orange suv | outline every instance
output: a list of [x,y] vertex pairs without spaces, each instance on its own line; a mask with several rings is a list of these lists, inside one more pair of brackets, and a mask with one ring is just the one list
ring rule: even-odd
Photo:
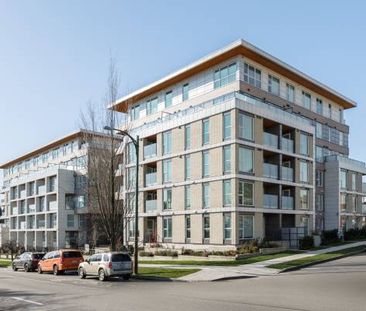
[[51,272],[55,275],[63,274],[66,271],[74,270],[77,271],[80,263],[84,261],[83,256],[79,250],[66,249],[64,250],[53,251],[46,254],[38,264],[38,273],[42,274],[44,272]]

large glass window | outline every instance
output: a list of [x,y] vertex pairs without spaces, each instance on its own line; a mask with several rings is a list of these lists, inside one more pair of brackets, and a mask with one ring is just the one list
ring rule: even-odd
[[308,155],[309,151],[308,148],[309,150],[308,143],[308,135],[301,133],[300,134],[300,153],[304,155]]
[[277,78],[271,75],[268,75],[268,92],[279,96],[280,92],[280,80]]
[[171,106],[172,104],[173,95],[172,91],[168,91],[170,92],[166,92],[165,95],[165,108],[167,108]]
[[302,91],[302,101],[303,107],[308,108],[306,109],[311,109],[311,95],[309,93]]
[[303,209],[309,209],[309,190],[305,189],[300,189],[300,208]]
[[139,119],[140,115],[140,105],[137,105],[131,108],[130,116],[131,114],[131,119],[132,121],[135,120]]
[[341,212],[345,212],[346,210],[346,194],[342,193],[340,195],[340,208]]
[[191,207],[191,188],[188,184],[186,187],[185,185],[185,209],[190,209]]
[[127,162],[128,164],[135,163],[136,161],[136,154],[135,145],[133,143],[129,143],[127,146]]
[[318,138],[322,138],[322,124],[318,122],[316,122],[316,137]]
[[186,239],[191,239],[191,220],[190,215],[186,215],[185,218],[185,229],[186,235],[185,233]]
[[230,139],[231,137],[231,114],[232,113],[228,112],[226,114],[225,112],[223,119],[224,123],[223,130],[223,139],[226,140]]
[[231,180],[225,180],[223,183],[223,196],[224,206],[230,206],[231,204],[231,194],[232,196],[231,189]]
[[224,174],[230,174],[231,172],[231,146],[229,145],[230,146],[225,146],[223,149],[223,163],[224,171],[223,169]]
[[208,144],[209,142],[210,137],[209,132],[209,121],[210,120],[206,119],[204,121],[203,119],[202,126],[202,141],[203,145]]
[[189,150],[191,147],[191,125],[186,125],[185,128],[185,150]]
[[210,216],[208,215],[203,215],[203,238],[206,239],[210,239]]
[[308,163],[304,161],[300,161],[300,182],[305,182],[305,183],[309,182],[309,174]]
[[186,155],[185,158],[185,180],[187,180],[191,179],[191,159],[190,155]]
[[256,87],[261,88],[261,71],[246,63],[244,63],[244,81]]
[[67,214],[67,227],[74,227],[75,223],[74,222],[74,216],[73,214],[69,214],[68,216]]
[[224,213],[224,240],[231,240],[231,233],[232,229],[231,222],[231,214],[229,213]]
[[290,85],[291,84],[286,84],[287,94],[287,100],[290,102],[294,103],[295,99],[295,90],[294,86]]
[[356,174],[354,173],[352,173],[351,178],[351,183],[352,181],[351,186],[352,188],[351,189],[352,191],[356,191]]
[[238,220],[239,226],[239,240],[250,239],[252,239],[254,235],[254,227],[253,225],[254,221],[254,217],[250,215],[245,215],[239,214]]
[[146,107],[146,114],[149,115],[157,112],[158,108],[158,98],[154,98],[152,99],[148,101],[147,100]]
[[163,238],[166,239],[171,239],[172,237],[172,217],[168,216],[170,217],[163,217]]
[[163,163],[163,181],[164,183],[171,182],[171,159],[167,160],[164,160]]
[[208,208],[209,206],[209,183],[203,183],[202,186],[202,197],[203,203],[202,201],[203,208]]
[[163,190],[163,208],[164,210],[169,209],[171,209],[172,199],[172,189],[170,188],[166,188],[164,189]]
[[323,115],[323,105],[322,100],[317,98],[316,101],[316,109],[318,114]]
[[253,117],[242,113],[239,113],[238,122],[238,137],[244,139],[249,140],[253,140]]
[[347,179],[346,175],[347,175],[345,170],[340,170],[340,188],[343,189],[347,189]]
[[202,176],[204,177],[208,177],[209,175],[209,151],[204,151],[202,154]]
[[163,155],[170,154],[172,150],[172,143],[171,139],[172,135],[171,131],[165,131],[167,132],[163,132]]
[[253,151],[254,150],[243,147],[239,147],[239,172],[248,173],[252,173],[253,171]]
[[318,211],[322,212],[324,209],[324,198],[323,194],[317,194],[316,197],[316,202],[315,200],[316,207],[316,211]]
[[228,66],[227,66],[215,71],[214,76],[214,88],[216,88],[224,86],[236,80],[236,73],[237,67],[236,63],[235,63]]
[[184,101],[189,99],[189,84],[187,83],[188,84],[184,84],[182,88],[182,100]]
[[253,183],[245,181],[240,180],[239,182],[238,197],[238,201],[239,205],[247,205],[252,206],[254,205],[253,198],[254,186]]

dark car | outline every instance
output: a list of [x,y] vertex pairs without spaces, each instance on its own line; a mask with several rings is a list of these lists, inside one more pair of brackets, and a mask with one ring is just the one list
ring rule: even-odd
[[27,272],[34,271],[37,269],[39,261],[44,257],[45,253],[31,252],[25,252],[19,256],[18,255],[12,263],[12,267],[15,272],[19,269],[23,269]]

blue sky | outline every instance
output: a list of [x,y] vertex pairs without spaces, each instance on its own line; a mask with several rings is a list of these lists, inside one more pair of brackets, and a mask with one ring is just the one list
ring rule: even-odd
[[366,18],[366,1],[310,1],[244,1],[227,0],[143,1],[96,1],[86,0],[42,1],[0,0],[0,163],[22,154],[70,132],[78,128],[80,111],[85,109],[88,101],[99,102],[104,95],[110,55],[115,56],[121,77],[121,95],[163,76],[239,38],[246,40],[335,89],[358,102],[358,108],[345,112],[346,119],[351,128],[350,144],[351,156],[366,161],[363,136],[366,131],[366,88]]

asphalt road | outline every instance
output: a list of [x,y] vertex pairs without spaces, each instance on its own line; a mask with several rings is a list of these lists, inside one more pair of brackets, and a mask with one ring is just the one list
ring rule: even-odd
[[366,254],[346,258],[299,271],[273,276],[227,281],[204,283],[162,282],[140,281],[135,280],[125,281],[116,280],[102,283],[94,279],[80,280],[77,275],[54,276],[45,274],[14,272],[9,269],[0,269],[0,310],[124,310],[141,310],[145,311],[156,310],[202,310],[219,311],[243,310],[264,311],[311,310],[328,311],[345,310],[349,311],[366,310],[366,297],[365,293],[366,275]]

